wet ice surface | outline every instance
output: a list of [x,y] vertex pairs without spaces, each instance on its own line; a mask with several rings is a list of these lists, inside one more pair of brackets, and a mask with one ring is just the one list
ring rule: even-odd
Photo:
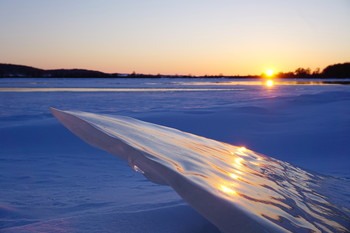
[[334,203],[325,193],[324,183],[331,184],[336,181],[340,186],[347,187],[350,183],[323,176],[310,173],[286,163],[255,152],[242,147],[238,147],[194,135],[125,117],[100,115],[90,113],[52,110],[55,117],[74,133],[90,144],[126,160],[135,171],[141,173],[153,182],[171,186],[197,210],[211,221],[220,229],[225,232],[291,232],[309,231],[344,232],[350,230],[347,225],[350,221],[350,206],[336,205],[341,199],[342,195],[349,193],[350,189],[346,187]]
[[[235,145],[245,146],[253,150],[296,165],[304,169],[338,177],[349,178],[350,130],[350,101],[349,86],[276,86],[269,88],[262,86],[244,86],[239,85],[229,87],[237,90],[227,91],[165,92],[59,92],[30,92],[26,93],[12,92],[0,92],[0,179],[0,227],[23,226],[10,231],[15,232],[36,232],[40,229],[53,229],[53,226],[63,226],[55,232],[98,232],[100,228],[107,232],[206,232],[217,232],[214,227],[182,201],[180,197],[168,187],[154,184],[148,181],[140,174],[133,172],[126,163],[86,145],[57,123],[49,112],[47,107],[54,107],[67,110],[74,109],[102,114],[124,115],[171,127]],[[0,87],[48,87],[149,88],[178,88],[178,80],[91,80],[86,79],[72,80],[20,79],[15,81],[0,79]],[[344,188],[339,186],[331,188],[337,199]],[[344,194],[342,201],[349,203],[349,194]],[[139,220],[142,216],[153,216],[143,221]],[[205,88],[221,88],[216,85]],[[155,219],[163,219],[164,225]],[[192,85],[187,88],[197,88]],[[22,82],[19,86],[15,82]]]

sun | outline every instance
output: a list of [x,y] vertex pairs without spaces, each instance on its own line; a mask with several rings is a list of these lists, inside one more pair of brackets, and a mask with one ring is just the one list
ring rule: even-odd
[[268,69],[265,71],[265,75],[270,77],[274,75],[274,71],[272,69]]

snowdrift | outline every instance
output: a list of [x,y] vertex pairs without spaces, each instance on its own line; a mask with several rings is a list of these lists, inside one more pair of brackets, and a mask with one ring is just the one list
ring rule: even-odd
[[129,117],[101,115],[76,111],[62,111],[55,109],[50,109],[54,116],[70,130],[86,142],[119,157],[127,162],[136,171],[141,173],[152,182],[170,186],[197,211],[214,224],[222,231],[227,233],[236,232],[344,232],[349,231],[349,209],[335,205],[339,204],[327,195],[326,187],[334,179],[309,172],[286,163],[244,148],[212,140],[170,128],[141,121]]

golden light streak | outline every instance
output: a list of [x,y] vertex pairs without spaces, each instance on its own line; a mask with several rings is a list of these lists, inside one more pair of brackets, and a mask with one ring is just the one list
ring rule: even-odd
[[240,178],[238,175],[231,173],[229,174],[231,178],[236,179]]
[[236,164],[242,165],[242,163],[243,159],[241,158],[236,158],[235,161]]
[[234,161],[233,166],[238,169],[239,169],[243,166],[242,165],[243,158],[238,158],[234,159]]
[[233,195],[237,195],[237,192],[230,188],[226,186],[222,185],[221,184],[220,189],[221,191],[227,194]]
[[241,152],[243,152],[247,151],[246,147],[240,147],[238,150]]

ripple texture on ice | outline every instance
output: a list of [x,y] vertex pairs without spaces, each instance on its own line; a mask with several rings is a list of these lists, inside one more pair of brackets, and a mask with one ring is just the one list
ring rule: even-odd
[[[243,147],[239,147],[205,138],[170,128],[149,123],[126,117],[102,115],[76,111],[60,111],[52,108],[53,115],[74,133],[88,143],[126,160],[135,171],[143,173],[145,177],[154,182],[170,186],[200,213],[224,232],[344,232],[349,231],[349,210],[327,195],[327,187],[331,187],[333,179],[309,172],[289,164],[255,152]],[[342,186],[342,181],[334,179],[336,184]]]

